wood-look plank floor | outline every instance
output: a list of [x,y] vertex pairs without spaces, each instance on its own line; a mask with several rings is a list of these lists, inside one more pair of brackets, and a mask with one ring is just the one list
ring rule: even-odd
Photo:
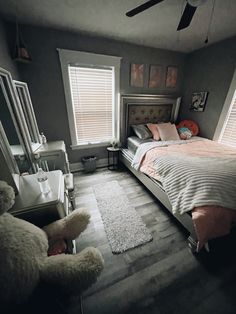
[[[181,313],[206,314],[210,313],[227,314],[236,313],[236,247],[235,243],[236,237],[234,233],[226,237],[210,242],[211,254],[203,253],[197,256],[192,255],[187,246],[187,233],[133,175],[128,170],[110,171],[106,169],[101,169],[92,174],[86,174],[80,173],[75,175],[76,195],[76,205],[80,208],[87,208],[91,215],[91,223],[83,234],[77,240],[77,252],[88,246],[97,247],[101,252],[105,261],[105,267],[96,284],[86,291],[83,296],[83,302],[84,314],[146,313],[167,314]],[[111,251],[106,235],[101,217],[93,190],[93,185],[104,182],[108,182],[116,179],[125,191],[130,201],[134,206],[153,235],[153,241],[144,245],[121,254],[114,255]],[[79,313],[79,303],[74,300],[71,305],[70,314]]]

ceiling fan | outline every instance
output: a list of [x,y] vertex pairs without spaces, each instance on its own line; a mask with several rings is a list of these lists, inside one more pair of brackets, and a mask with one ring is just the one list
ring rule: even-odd
[[[186,4],[179,23],[177,29],[177,31],[187,28],[190,24],[197,8],[200,5],[204,4],[207,0],[186,0]],[[137,14],[142,12],[159,3],[165,1],[163,0],[150,0],[138,6],[131,10],[126,13],[126,16],[131,17],[135,16]]]

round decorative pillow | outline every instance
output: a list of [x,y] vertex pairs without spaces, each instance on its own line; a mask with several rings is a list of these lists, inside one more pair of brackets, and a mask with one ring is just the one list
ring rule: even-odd
[[191,120],[183,120],[177,125],[177,129],[179,129],[183,127],[185,127],[189,129],[191,132],[193,137],[194,136],[195,136],[199,134],[199,127],[196,122],[195,122]]

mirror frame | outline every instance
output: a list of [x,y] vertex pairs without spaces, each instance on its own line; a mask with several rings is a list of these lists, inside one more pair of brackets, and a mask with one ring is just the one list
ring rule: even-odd
[[[19,191],[19,178],[20,174],[19,169],[17,165],[17,163],[11,151],[10,145],[9,143],[1,121],[0,122],[0,148],[1,152],[0,152],[3,158],[2,162],[0,164],[1,173],[0,175],[3,176],[4,181],[6,180],[7,183],[11,185],[14,188],[16,195]],[[6,163],[6,165],[3,164]]]
[[[26,115],[26,120],[28,120],[31,128],[32,130],[33,138],[33,142],[39,144],[40,147],[41,143],[41,139],[37,123],[30,95],[27,83],[21,81],[13,80],[14,83],[18,94],[19,99],[20,97],[20,92],[21,90],[24,99],[20,99],[21,105],[23,105],[25,108],[24,115]],[[35,150],[39,148],[37,146],[37,148]],[[23,104],[21,103],[24,102]]]
[[27,158],[31,168],[34,172],[36,171],[33,158],[33,152],[31,144],[31,140],[28,128],[25,119],[24,114],[17,91],[10,72],[0,67],[0,86],[4,94],[7,104],[9,110],[12,117],[13,123],[16,129],[17,134],[19,138],[20,143],[25,154]]

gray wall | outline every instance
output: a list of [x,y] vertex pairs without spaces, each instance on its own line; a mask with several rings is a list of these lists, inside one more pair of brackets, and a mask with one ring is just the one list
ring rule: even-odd
[[13,24],[9,23],[7,23],[0,18],[0,67],[1,67],[11,72],[12,75],[14,79],[19,79],[19,74],[18,70],[17,65],[12,59],[11,57],[14,50],[15,31],[14,26]]
[[[232,78],[236,64],[236,37],[232,38],[199,50],[187,56],[186,60],[183,87],[183,100],[179,116],[179,120],[186,119],[191,119],[197,122],[200,127],[200,134],[205,137],[212,139],[214,135],[215,130]],[[192,92],[198,92],[200,91],[208,91],[209,93],[205,109],[203,112],[193,112],[188,109],[190,108]]]
[[[121,73],[121,93],[183,94],[183,99],[180,111],[179,120],[186,119],[193,119],[199,124],[202,136],[212,138],[225,100],[235,67],[236,55],[236,37],[212,45],[187,55],[163,50],[148,48],[96,37],[90,37],[84,35],[28,26],[20,26],[26,44],[34,61],[28,64],[16,64],[11,58],[15,41],[15,28],[14,24],[4,22],[0,19],[0,66],[10,71],[14,79],[19,79],[19,71],[22,79],[28,83],[40,130],[46,133],[48,140],[63,139],[66,143],[70,161],[75,162],[80,161],[81,157],[93,154],[103,159],[106,155],[106,148],[99,148],[71,151],[70,146],[71,142],[60,66],[58,55],[56,48],[60,48],[85,51],[118,56],[122,56]],[[140,88],[131,87],[129,83],[130,79],[130,63],[145,63],[145,88]],[[163,73],[162,88],[152,89],[147,88],[149,64],[159,64],[163,66]],[[205,112],[193,112],[189,111],[192,93],[196,91],[209,91]],[[179,76],[177,88],[173,89],[164,88],[165,74],[167,65],[177,65],[179,69]]]
[[[12,54],[14,47],[14,42],[10,39],[15,38],[15,29],[13,25],[5,22],[0,18],[0,67],[9,71],[14,79],[19,79],[19,74],[18,70],[17,65],[12,59]],[[0,106],[1,110],[0,115],[0,119],[2,122],[3,126],[8,138],[9,144],[19,144],[19,140],[12,120],[7,104],[3,95],[2,90],[0,90]]]
[[[19,67],[22,79],[28,83],[40,131],[43,131],[49,140],[56,140],[63,139],[66,143],[70,162],[76,162],[80,161],[81,157],[94,154],[100,158],[106,157],[106,148],[99,148],[71,151],[70,146],[71,142],[64,93],[61,71],[58,55],[56,48],[60,48],[85,51],[122,57],[121,72],[121,93],[126,93],[181,94],[185,56],[185,54],[156,49],[148,48],[96,37],[91,37],[79,34],[72,33],[49,29],[27,26],[21,26],[23,37],[33,60],[31,64],[23,64]],[[145,73],[146,85],[144,88],[139,88],[131,87],[129,83],[130,63],[143,63],[147,65]],[[148,68],[149,64],[159,64],[163,66],[163,83],[161,88],[157,89],[149,89],[147,86]],[[168,89],[164,87],[165,73],[167,65],[176,65],[179,69],[178,86],[173,89]]]

